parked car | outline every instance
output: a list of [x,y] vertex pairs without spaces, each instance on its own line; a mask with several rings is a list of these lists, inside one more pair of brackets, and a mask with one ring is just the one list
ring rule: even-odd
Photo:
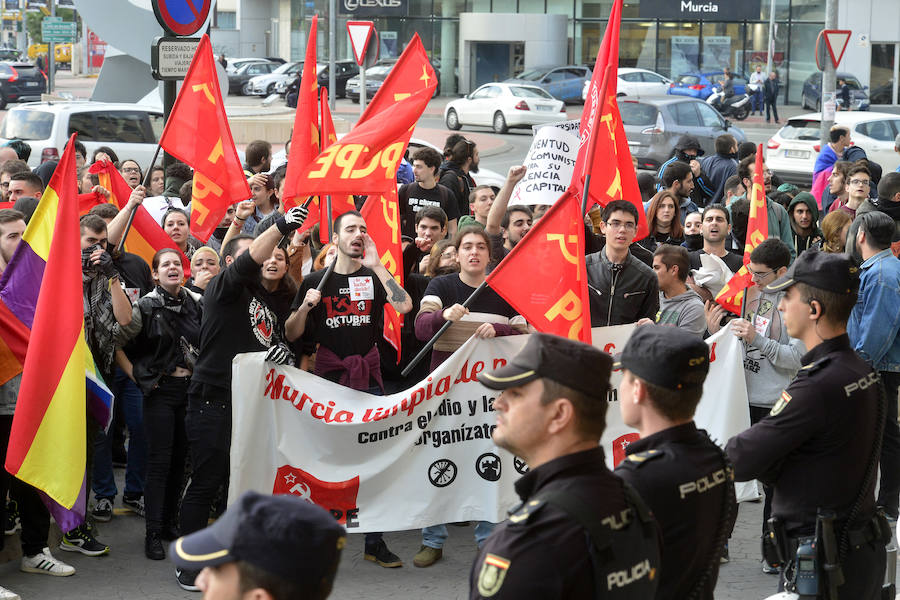
[[582,100],[582,92],[585,81],[590,81],[592,74],[591,69],[584,66],[568,65],[566,66],[555,66],[539,67],[525,71],[516,77],[505,80],[506,83],[534,86],[542,88],[554,97],[565,102],[578,102]]
[[0,110],[4,110],[9,102],[18,102],[40,100],[41,94],[45,92],[47,87],[47,78],[34,64],[21,62],[0,62]]
[[[818,71],[813,73],[804,81],[801,96],[801,105],[803,109],[807,108],[818,111],[821,111],[821,99],[822,73]],[[836,81],[843,78],[851,90],[851,109],[863,111],[869,110],[869,98],[867,92],[868,86],[863,86],[856,77],[848,73],[838,72],[836,75]]]
[[229,85],[228,94],[250,95],[250,90],[249,83],[252,78],[261,75],[270,73],[281,65],[264,59],[254,62],[247,62],[238,67],[236,71],[228,74]]
[[267,96],[277,91],[278,85],[283,82],[288,83],[295,78],[297,74],[302,73],[303,62],[298,61],[283,64],[278,66],[270,72],[254,76],[249,81],[247,88],[247,95],[262,95]]
[[32,168],[48,160],[57,160],[72,133],[78,133],[78,140],[84,144],[89,156],[100,146],[108,146],[122,159],[130,158],[136,160],[145,169],[151,161],[164,125],[162,109],[135,104],[82,101],[28,102],[10,109],[0,126],[0,145],[12,139],[21,139],[33,147],[28,163]]
[[226,73],[229,74],[235,73],[239,68],[249,63],[258,62],[263,62],[267,61],[271,62],[275,62],[279,64],[283,64],[287,61],[279,58],[271,58],[273,59],[258,57],[244,57],[242,58],[226,58]]
[[[671,80],[655,72],[639,68],[628,68],[624,67],[617,70],[617,97],[626,96],[632,98],[639,98],[649,96],[665,95],[669,87]],[[582,93],[582,100],[586,100],[590,82],[590,78],[584,82]]]
[[618,105],[632,156],[637,159],[639,168],[657,170],[661,164],[671,157],[675,146],[682,135],[689,134],[697,138],[707,155],[715,153],[715,139],[724,133],[732,134],[739,143],[747,140],[744,131],[733,125],[705,102],[694,98],[667,95],[634,100],[627,98],[619,98]]
[[458,130],[464,125],[491,126],[496,133],[505,133],[510,128],[518,128],[564,121],[567,117],[564,102],[553,97],[545,90],[536,86],[505,83],[489,83],[481,86],[470,94],[447,104],[444,111],[444,120],[449,129]]
[[[336,61],[335,98],[342,98],[346,97],[346,84],[349,79],[360,72],[355,60],[343,60],[341,61]],[[318,67],[317,84],[320,88],[327,89],[329,84],[329,66],[326,62]],[[275,91],[284,97],[288,87],[297,75],[296,73],[291,80],[283,81],[279,81],[276,85]]]
[[[367,100],[373,98],[383,83],[388,74],[397,62],[397,59],[388,59],[379,61],[374,65],[365,70],[366,84],[366,90],[365,92]],[[345,87],[345,96],[351,99],[354,103],[358,103],[361,95],[360,86],[360,77],[358,73],[347,80]],[[440,70],[432,64],[438,83],[434,96],[440,95]]]
[[[789,119],[785,125],[769,139],[766,145],[766,165],[784,180],[806,186],[811,185],[815,161],[820,150],[820,113],[809,113]],[[894,140],[900,132],[900,115],[866,111],[840,111],[835,113],[835,123],[848,126],[851,131],[851,142],[865,150],[867,157],[881,165],[885,173],[895,170],[900,164],[900,156],[894,150]]]
[[[705,100],[712,94],[712,87],[725,78],[722,70],[704,72],[691,72],[679,75],[670,84],[667,93],[671,95],[687,96]],[[748,79],[744,74],[732,71],[735,95],[745,93]]]

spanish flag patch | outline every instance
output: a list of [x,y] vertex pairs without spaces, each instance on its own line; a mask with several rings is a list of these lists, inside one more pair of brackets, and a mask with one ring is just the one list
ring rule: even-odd
[[784,390],[776,403],[773,407],[770,412],[770,416],[775,416],[779,414],[787,405],[791,401],[792,397]]
[[487,598],[494,596],[500,590],[510,564],[509,560],[490,553],[485,556],[478,580],[478,592],[482,597]]

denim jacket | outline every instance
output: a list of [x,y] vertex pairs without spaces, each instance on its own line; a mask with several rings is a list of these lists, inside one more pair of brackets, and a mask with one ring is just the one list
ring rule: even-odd
[[890,249],[886,249],[864,261],[861,266],[860,286],[857,303],[853,309],[848,324],[848,333],[852,344],[857,353],[877,371],[900,372],[900,284],[900,261],[892,253]]

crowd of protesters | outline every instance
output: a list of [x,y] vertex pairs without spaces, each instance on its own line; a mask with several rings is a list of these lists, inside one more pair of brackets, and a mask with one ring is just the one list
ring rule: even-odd
[[[512,167],[500,190],[474,184],[480,158],[474,141],[451,134],[442,153],[426,147],[409,155],[414,180],[399,187],[405,282],[402,287],[382,265],[361,213],[352,210],[333,220],[330,234],[302,228],[308,212],[302,205],[286,210],[282,200],[287,165],[272,167],[272,145],[260,140],[247,145],[245,168],[252,197],[232,205],[206,243],[190,236],[191,170],[179,162],[144,173],[139,163],[103,147],[91,156],[76,142],[79,190],[109,196],[88,168],[95,161],[110,161],[133,190],[121,211],[111,204],[96,205],[80,219],[86,339],[102,375],[116,396],[116,416],[108,433],[89,417],[87,488],[91,495],[87,521],[63,535],[60,549],[98,557],[111,549],[97,538],[92,523],[112,520],[118,495],[114,467],[125,467],[121,505],[146,519],[145,552],[148,559],[164,560],[166,542],[202,529],[225,509],[229,469],[232,359],[239,353],[265,351],[267,360],[293,365],[353,389],[380,395],[405,389],[442,363],[471,336],[484,338],[533,332],[522,316],[490,288],[466,308],[462,304],[545,213],[549,206],[508,205],[514,187],[525,175],[525,167]],[[617,200],[584,216],[591,326],[656,323],[682,329],[700,340],[727,326],[742,342],[751,421],[763,420],[802,365],[803,343],[789,336],[777,307],[784,294],[757,291],[783,275],[797,257],[807,252],[848,253],[861,265],[864,280],[848,331],[855,349],[881,376],[891,401],[884,438],[879,504],[896,523],[900,490],[900,431],[897,426],[897,395],[900,384],[900,292],[896,254],[900,237],[900,173],[886,173],[849,144],[849,131],[836,125],[810,192],[780,182],[767,168],[763,174],[769,237],[752,252],[748,269],[757,288],[748,291],[742,314],[731,314],[714,301],[724,284],[743,266],[757,152],[725,133],[715,141],[715,154],[705,158],[698,140],[684,135],[652,184],[642,216],[633,201]],[[76,571],[48,549],[49,516],[35,489],[3,473],[0,477],[0,512],[7,534],[21,529],[23,571],[64,576]],[[14,208],[0,210],[0,272],[7,266],[56,164],[46,162],[33,171],[26,166],[28,145],[0,148],[0,193]],[[142,204],[171,240],[171,247],[157,251],[149,265],[137,255],[117,250],[131,212]],[[449,529],[442,523],[425,528],[415,566],[428,567],[440,559]],[[0,387],[0,447],[5,451],[17,398],[19,377]],[[364,558],[387,568],[403,565],[379,532],[365,535]],[[382,308],[388,304],[404,315],[401,358],[382,337]],[[400,370],[446,322],[452,323],[420,365],[404,378]],[[182,588],[195,591],[198,572],[180,568],[176,576]],[[483,546],[495,524],[480,521],[475,527],[475,543]],[[641,218],[648,220],[650,236],[634,241]],[[766,487],[765,519],[771,510],[772,490]],[[190,260],[190,279],[185,279],[181,256]]]

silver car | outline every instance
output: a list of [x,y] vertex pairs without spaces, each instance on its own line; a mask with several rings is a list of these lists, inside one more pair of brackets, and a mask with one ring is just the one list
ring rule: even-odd
[[639,100],[619,99],[618,104],[632,156],[638,160],[638,168],[656,170],[672,156],[675,145],[681,136],[687,134],[697,137],[707,156],[714,153],[715,138],[724,133],[730,133],[739,143],[747,140],[744,131],[733,125],[705,102],[694,98],[678,96],[660,96],[656,97],[643,97]]

